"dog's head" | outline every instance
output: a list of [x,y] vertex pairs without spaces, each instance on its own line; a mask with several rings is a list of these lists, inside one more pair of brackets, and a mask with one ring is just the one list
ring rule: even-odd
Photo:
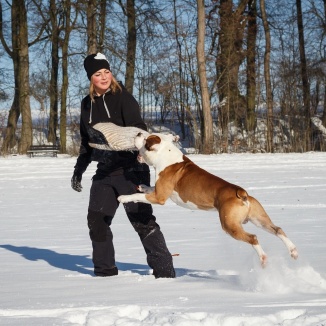
[[182,152],[172,143],[179,141],[179,136],[170,134],[152,134],[147,136],[140,132],[135,139],[135,145],[139,151],[138,161],[142,163],[146,163],[155,167],[160,163],[164,161],[171,160],[171,162],[176,158],[174,157]]

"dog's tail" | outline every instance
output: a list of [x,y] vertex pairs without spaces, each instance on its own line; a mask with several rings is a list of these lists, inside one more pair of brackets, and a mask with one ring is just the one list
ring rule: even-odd
[[246,191],[243,189],[239,187],[240,188],[237,188],[236,192],[236,196],[243,201],[244,204],[249,207],[248,195]]

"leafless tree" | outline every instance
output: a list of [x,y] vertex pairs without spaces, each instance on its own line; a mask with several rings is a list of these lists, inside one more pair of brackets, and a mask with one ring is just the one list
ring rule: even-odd
[[125,86],[130,93],[133,93],[135,73],[136,50],[137,42],[136,21],[136,17],[135,0],[126,0],[126,7],[123,5],[121,0],[119,0],[121,7],[127,18],[128,31],[127,36],[127,44],[126,65],[125,82]]
[[265,0],[260,0],[260,9],[264,28],[265,40],[264,66],[264,71],[266,94],[266,98],[267,120],[267,135],[266,148],[267,152],[273,152],[273,103],[271,83],[270,70],[270,63],[271,41],[270,30],[265,7]]
[[200,83],[201,96],[201,100],[203,115],[203,124],[202,131],[203,129],[202,144],[202,152],[205,154],[209,154],[213,153],[214,147],[213,130],[213,126],[210,105],[209,93],[206,72],[205,45],[205,25],[206,27],[205,18],[205,9],[204,0],[197,0],[198,20],[198,30],[196,52],[197,52],[198,72]]
[[257,124],[256,121],[255,106],[256,108],[256,61],[257,53],[256,49],[257,35],[257,0],[250,0],[248,4],[248,17],[247,40],[247,65],[246,69],[247,81],[247,105],[246,124],[246,128],[249,133],[251,144],[253,143],[252,138]]
[[300,63],[302,83],[303,101],[304,109],[305,125],[304,129],[305,135],[305,150],[311,150],[311,130],[310,121],[311,117],[310,108],[310,88],[307,70],[307,66],[305,50],[304,28],[303,23],[302,7],[301,0],[296,0],[297,16],[298,31],[299,43]]
[[69,46],[70,36],[72,31],[75,27],[76,22],[78,14],[78,11],[76,10],[72,18],[71,5],[72,5],[71,0],[65,0],[62,7],[63,13],[63,29],[64,35],[61,40],[62,46],[62,84],[61,88],[60,119],[60,149],[62,153],[66,153],[67,147],[67,137],[66,133],[67,129],[67,102],[69,82],[68,66],[69,50]]
[[96,53],[98,49],[97,34],[97,0],[88,0],[90,1],[86,1],[87,5],[87,13],[86,11],[87,17],[87,53],[90,54]]
[[61,5],[58,7],[55,0],[50,0],[49,8],[50,26],[50,36],[49,34],[51,45],[51,66],[50,89],[50,112],[48,132],[48,141],[55,144],[57,139],[58,119],[59,92],[58,85],[59,66],[60,34],[62,30],[63,13]]
[[228,136],[228,124],[233,121],[237,127],[245,116],[246,102],[244,97],[239,90],[239,72],[240,66],[245,58],[245,54],[243,50],[243,44],[246,25],[246,19],[245,11],[249,0],[239,0],[236,6],[232,0],[221,0],[219,3],[218,12],[220,21],[219,40],[219,51],[216,62],[218,81],[218,88],[220,104],[219,107],[219,115],[224,141],[227,142]]
[[20,138],[18,144],[18,153],[25,153],[31,144],[32,142],[32,122],[30,105],[29,86],[29,54],[27,12],[24,0],[13,0],[11,6],[11,18],[12,50],[8,45],[4,37],[3,31],[2,10],[2,6],[0,1],[0,36],[1,42],[6,52],[12,58],[14,69],[15,88],[14,99],[9,114],[5,138],[2,147],[2,152],[7,153],[16,145],[16,135],[17,123],[21,114],[22,122],[22,129]]

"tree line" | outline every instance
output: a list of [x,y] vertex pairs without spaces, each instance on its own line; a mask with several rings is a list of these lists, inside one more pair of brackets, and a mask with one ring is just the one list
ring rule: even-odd
[[273,1],[257,0],[51,0],[0,0],[0,101],[11,104],[0,108],[1,154],[7,154],[14,150],[21,154],[26,153],[33,140],[33,129],[36,123],[32,113],[36,105],[40,114],[46,113],[45,125],[48,142],[55,143],[59,138],[62,154],[67,152],[67,127],[78,126],[78,115],[72,110],[78,108],[81,98],[87,94],[89,85],[81,63],[88,53],[103,52],[109,59],[113,73],[139,101],[144,118],[150,126],[153,122],[153,114],[162,125],[168,121],[178,126],[182,140],[188,138],[200,153],[230,152],[240,150],[255,151],[259,142],[260,149],[267,152],[325,150],[326,102],[326,0],[277,0]]

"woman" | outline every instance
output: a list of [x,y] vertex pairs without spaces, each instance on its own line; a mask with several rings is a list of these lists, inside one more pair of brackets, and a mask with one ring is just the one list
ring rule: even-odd
[[[100,122],[111,122],[119,126],[133,126],[146,130],[147,128],[141,117],[139,106],[135,99],[112,75],[109,62],[102,53],[88,55],[83,63],[90,83],[89,95],[82,100],[80,126],[81,142],[80,151],[71,182],[72,188],[78,192],[82,190],[81,182],[83,174],[91,161],[98,161],[97,169],[92,181],[87,218],[90,237],[92,242],[93,252],[92,258],[94,266],[94,275],[99,276],[112,276],[118,274],[118,269],[115,263],[115,255],[113,243],[113,236],[110,226],[119,205],[117,199],[118,195],[135,193],[138,184],[150,184],[150,175],[148,166],[137,162],[137,152],[125,151],[110,151],[91,148],[88,144],[92,137],[92,131],[90,127]],[[175,277],[172,258],[168,250],[162,233],[152,213],[151,205],[140,203],[130,203],[123,205],[130,222],[139,236],[146,253],[148,265],[153,269],[153,273],[156,278],[164,277],[169,278]]]

